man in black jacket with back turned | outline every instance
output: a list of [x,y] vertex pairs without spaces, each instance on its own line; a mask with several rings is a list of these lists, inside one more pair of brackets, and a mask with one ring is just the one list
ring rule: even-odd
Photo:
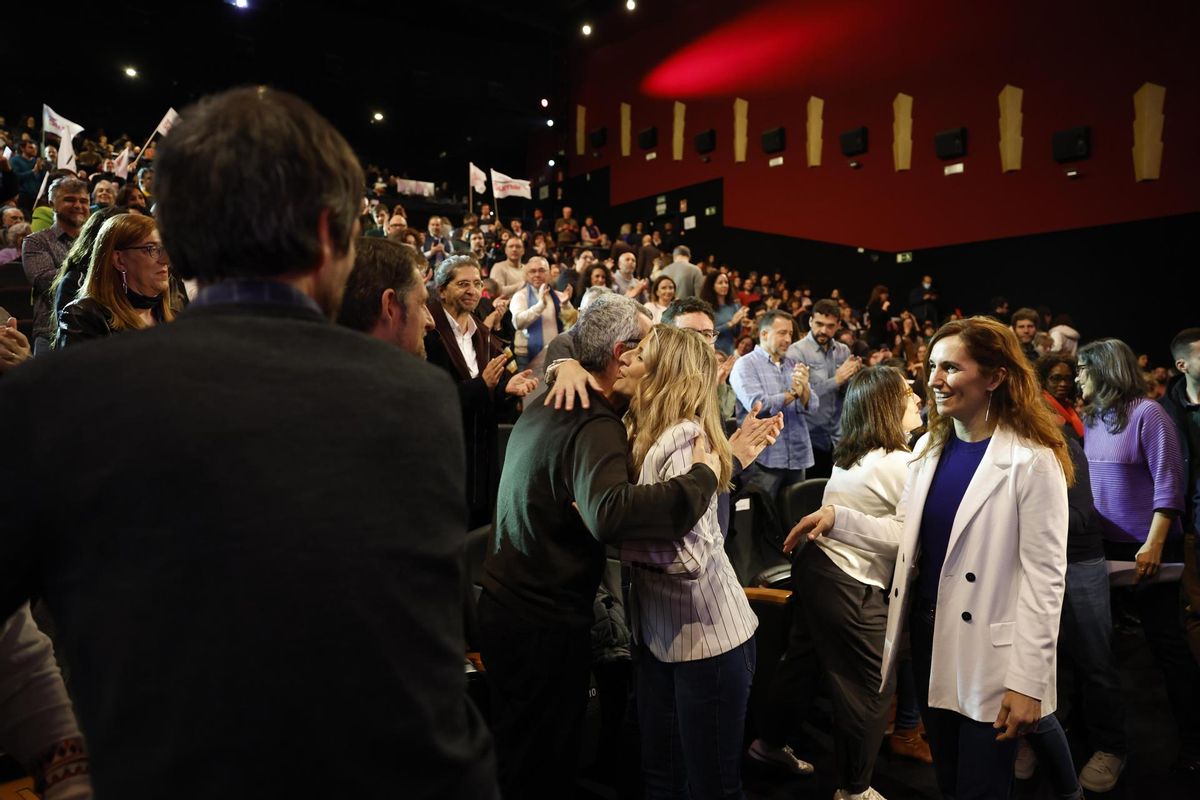
[[6,376],[0,389],[5,441],[0,486],[0,619],[31,597],[43,596],[58,625],[57,645],[72,667],[72,694],[88,746],[96,795],[127,798],[310,797],[495,799],[491,739],[465,692],[459,557],[464,543],[462,431],[454,388],[442,371],[385,342],[331,324],[354,258],[362,171],[344,139],[303,101],[260,86],[222,93],[185,110],[159,152],[155,185],[161,233],[174,269],[205,287],[177,322],[47,355]]
[[510,436],[498,495],[495,543],[485,562],[478,612],[482,655],[492,691],[492,728],[496,737],[501,786],[506,800],[570,796],[588,684],[593,606],[605,561],[605,546],[627,539],[681,540],[704,513],[717,487],[714,456],[697,446],[695,465],[687,474],[663,483],[642,486],[630,484],[627,436],[620,414],[625,403],[617,358],[650,331],[650,321],[629,297],[602,294],[583,311],[574,330],[577,357],[601,389],[591,395],[589,406],[567,414],[539,403],[524,411]]

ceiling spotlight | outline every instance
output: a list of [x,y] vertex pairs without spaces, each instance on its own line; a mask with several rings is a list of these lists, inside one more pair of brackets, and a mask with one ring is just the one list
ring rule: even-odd
[[627,0],[625,5],[628,11],[633,11],[636,9],[636,4],[635,0]]
[[138,76],[138,71],[133,66],[128,66],[124,68],[124,73],[127,77],[134,78]]
[[552,119],[547,119],[546,122],[547,127],[553,127],[554,125],[554,120]]
[[591,25],[586,23],[582,26],[581,31],[584,36],[590,36],[593,30]]
[[240,9],[244,9],[248,8],[248,0],[234,0],[234,5]]
[[384,120],[384,115],[380,112],[376,111],[373,115],[373,120],[376,122],[380,122]]
[[549,100],[546,98],[542,98],[540,102],[541,106],[541,107],[546,108],[549,106]]
[[556,163],[554,159],[549,159],[547,163],[548,163],[548,166],[553,167],[554,167]]

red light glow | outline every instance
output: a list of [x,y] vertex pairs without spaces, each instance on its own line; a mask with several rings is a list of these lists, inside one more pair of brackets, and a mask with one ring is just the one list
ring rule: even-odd
[[833,8],[814,8],[814,4],[793,2],[774,3],[754,10],[725,24],[679,50],[652,69],[642,82],[641,89],[647,95],[668,98],[703,97],[758,90],[777,90],[796,86],[809,77],[808,72],[823,59],[834,57],[862,32],[862,27],[877,24],[879,16],[853,4],[839,4]]

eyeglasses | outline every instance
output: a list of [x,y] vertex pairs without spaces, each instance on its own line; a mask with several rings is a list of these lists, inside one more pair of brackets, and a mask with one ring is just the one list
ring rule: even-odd
[[1047,383],[1072,383],[1073,377],[1069,375],[1049,375],[1046,379]]
[[152,260],[159,261],[167,253],[162,245],[151,243],[145,245],[120,248],[116,248],[123,251],[136,250],[144,251]]

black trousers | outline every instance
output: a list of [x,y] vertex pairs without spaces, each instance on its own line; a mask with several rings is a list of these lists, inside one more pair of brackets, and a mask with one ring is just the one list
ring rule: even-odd
[[813,445],[814,465],[806,470],[806,479],[825,478],[831,477],[833,464],[832,455],[832,450],[823,450]]
[[574,785],[580,745],[580,733],[589,690],[590,662],[590,626],[558,627],[532,623],[512,613],[484,591],[478,605],[481,653],[491,693],[491,726],[496,744],[500,789],[505,800],[516,800],[561,797]]
[[774,712],[763,729],[763,739],[775,746],[784,745],[787,733],[802,724],[810,706],[817,682],[823,674],[829,691],[833,714],[835,763],[837,787],[857,794],[868,788],[887,720],[892,688],[880,693],[882,654],[887,618],[886,591],[857,581],[836,566],[819,546],[811,543],[804,546],[793,564],[793,589],[796,602],[789,647],[774,676],[771,693]]

